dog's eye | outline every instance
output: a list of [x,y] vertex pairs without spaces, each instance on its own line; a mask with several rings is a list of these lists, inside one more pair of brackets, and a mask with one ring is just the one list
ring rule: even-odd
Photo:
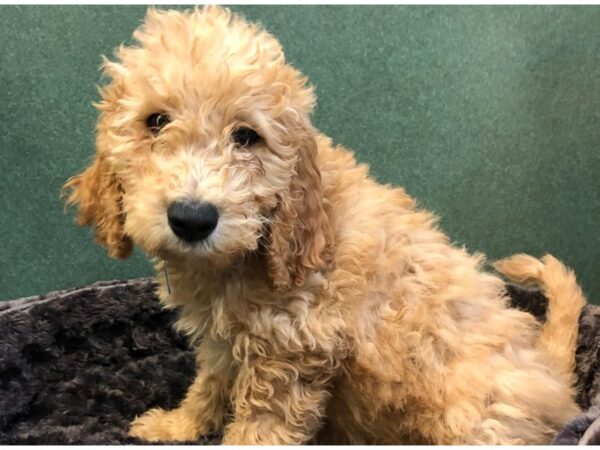
[[241,127],[234,130],[232,134],[232,138],[236,145],[243,147],[249,147],[257,143],[261,138],[257,132],[250,128],[245,127]]
[[147,117],[145,122],[147,127],[153,135],[157,135],[163,127],[167,125],[170,121],[168,115],[164,113],[153,113]]

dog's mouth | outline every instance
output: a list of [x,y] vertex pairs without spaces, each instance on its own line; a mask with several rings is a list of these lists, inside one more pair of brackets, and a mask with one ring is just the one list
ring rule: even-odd
[[[160,219],[148,225],[145,231],[141,226],[130,227],[134,241],[150,256],[167,261],[182,261],[192,264],[203,264],[222,267],[261,249],[264,245],[265,238],[270,225],[268,215],[249,211],[242,213],[229,211],[226,206],[217,207],[209,203],[193,201],[184,203],[174,201],[168,205]],[[136,217],[135,225],[142,221]]]
[[209,237],[202,240],[192,241],[180,238],[176,236],[172,236],[167,242],[154,249],[150,253],[166,261],[178,259],[212,259],[217,257],[217,252],[211,242]]
[[247,234],[244,239],[231,239],[232,233],[241,236],[246,235],[241,230],[237,233],[222,231],[218,228],[202,239],[190,239],[177,236],[174,232],[170,232],[168,237],[155,247],[145,250],[152,256],[168,262],[180,262],[195,266],[200,265],[217,268],[224,268],[232,265],[238,260],[243,259],[245,255],[258,251],[261,247],[259,243],[264,241],[262,234],[256,235]]

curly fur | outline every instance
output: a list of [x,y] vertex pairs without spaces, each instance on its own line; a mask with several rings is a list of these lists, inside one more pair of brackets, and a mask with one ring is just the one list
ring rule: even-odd
[[[105,61],[103,68],[113,81],[102,89],[95,167],[70,181],[71,201],[80,204],[80,223],[91,223],[112,255],[125,257],[129,239],[156,258],[161,300],[168,307],[182,309],[178,327],[193,339],[202,368],[179,408],[169,411],[155,408],[131,423],[131,435],[150,440],[192,440],[210,431],[224,431],[225,444],[287,444],[308,442],[317,436],[340,443],[547,443],[577,410],[572,387],[572,347],[555,352],[544,336],[566,335],[573,344],[578,322],[554,321],[561,329],[540,331],[532,315],[508,308],[502,280],[482,270],[483,257],[455,247],[437,227],[435,216],[419,209],[404,190],[376,184],[352,154],[312,128],[309,118],[315,99],[305,77],[286,63],[281,47],[270,34],[219,7],[182,12],[150,10],[143,25],[134,33],[139,45],[119,48],[116,62]],[[220,210],[219,224],[209,238],[193,246],[180,242],[167,225],[166,208],[171,201],[188,198],[211,202]],[[236,147],[230,137],[233,128],[250,125],[263,139],[250,149]],[[172,120],[156,137],[144,127],[145,118],[156,111],[167,113]],[[580,304],[566,305],[569,296],[558,296],[556,307],[579,312]],[[163,270],[168,271],[173,290],[167,292]]]
[[[575,445],[579,444],[594,445],[600,444],[600,372],[597,368],[600,364],[600,305],[587,304],[582,310],[579,319],[579,334],[575,358],[576,362],[577,388],[577,403],[585,411],[572,419],[556,437],[553,443],[563,445]],[[513,306],[532,313],[541,322],[545,322],[547,316],[546,312],[548,305],[545,297],[541,292],[524,288],[519,286],[507,285]],[[517,277],[525,281],[521,275]]]
[[72,178],[65,184],[63,193],[70,190],[68,203],[77,203],[79,207],[78,221],[79,225],[94,225],[96,232],[96,238],[98,243],[107,247],[109,251],[109,255],[118,258],[125,258],[129,256],[133,248],[133,241],[123,233],[124,218],[121,204],[122,198],[116,175],[103,156],[99,156],[93,164],[80,175]]

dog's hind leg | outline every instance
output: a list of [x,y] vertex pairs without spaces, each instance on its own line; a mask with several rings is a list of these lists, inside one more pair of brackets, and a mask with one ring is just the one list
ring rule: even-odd
[[548,300],[547,318],[538,341],[538,346],[546,350],[566,374],[573,374],[575,367],[575,354],[578,336],[579,318],[581,311],[587,302],[583,293],[576,281],[574,273],[563,265],[559,260],[550,255],[546,255],[539,260],[531,256],[523,254],[518,254],[493,263],[494,268],[515,283],[527,285],[532,284],[539,286]]

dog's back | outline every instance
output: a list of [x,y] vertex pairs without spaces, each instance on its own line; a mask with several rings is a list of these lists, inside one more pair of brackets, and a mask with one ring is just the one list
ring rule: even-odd
[[[353,352],[336,384],[327,416],[330,422],[322,437],[344,436],[343,443],[396,443],[549,443],[555,434],[578,410],[573,398],[569,357],[572,362],[580,303],[575,302],[557,310],[559,318],[541,332],[532,315],[508,307],[504,283],[498,278],[481,270],[483,257],[470,255],[464,250],[452,246],[436,226],[434,215],[417,210],[404,192],[375,184],[357,169],[346,169],[339,185],[347,188],[326,187],[325,191],[334,193],[337,210],[336,247],[336,268],[329,277],[330,284],[345,287],[339,301],[345,305]],[[565,330],[569,338],[560,348],[560,363],[555,359],[554,338],[563,339]],[[340,148],[327,161],[343,161]],[[323,167],[324,178],[335,184],[335,178],[329,176],[327,167]],[[365,215],[379,220],[364,220]],[[326,154],[333,150],[319,149]]]

